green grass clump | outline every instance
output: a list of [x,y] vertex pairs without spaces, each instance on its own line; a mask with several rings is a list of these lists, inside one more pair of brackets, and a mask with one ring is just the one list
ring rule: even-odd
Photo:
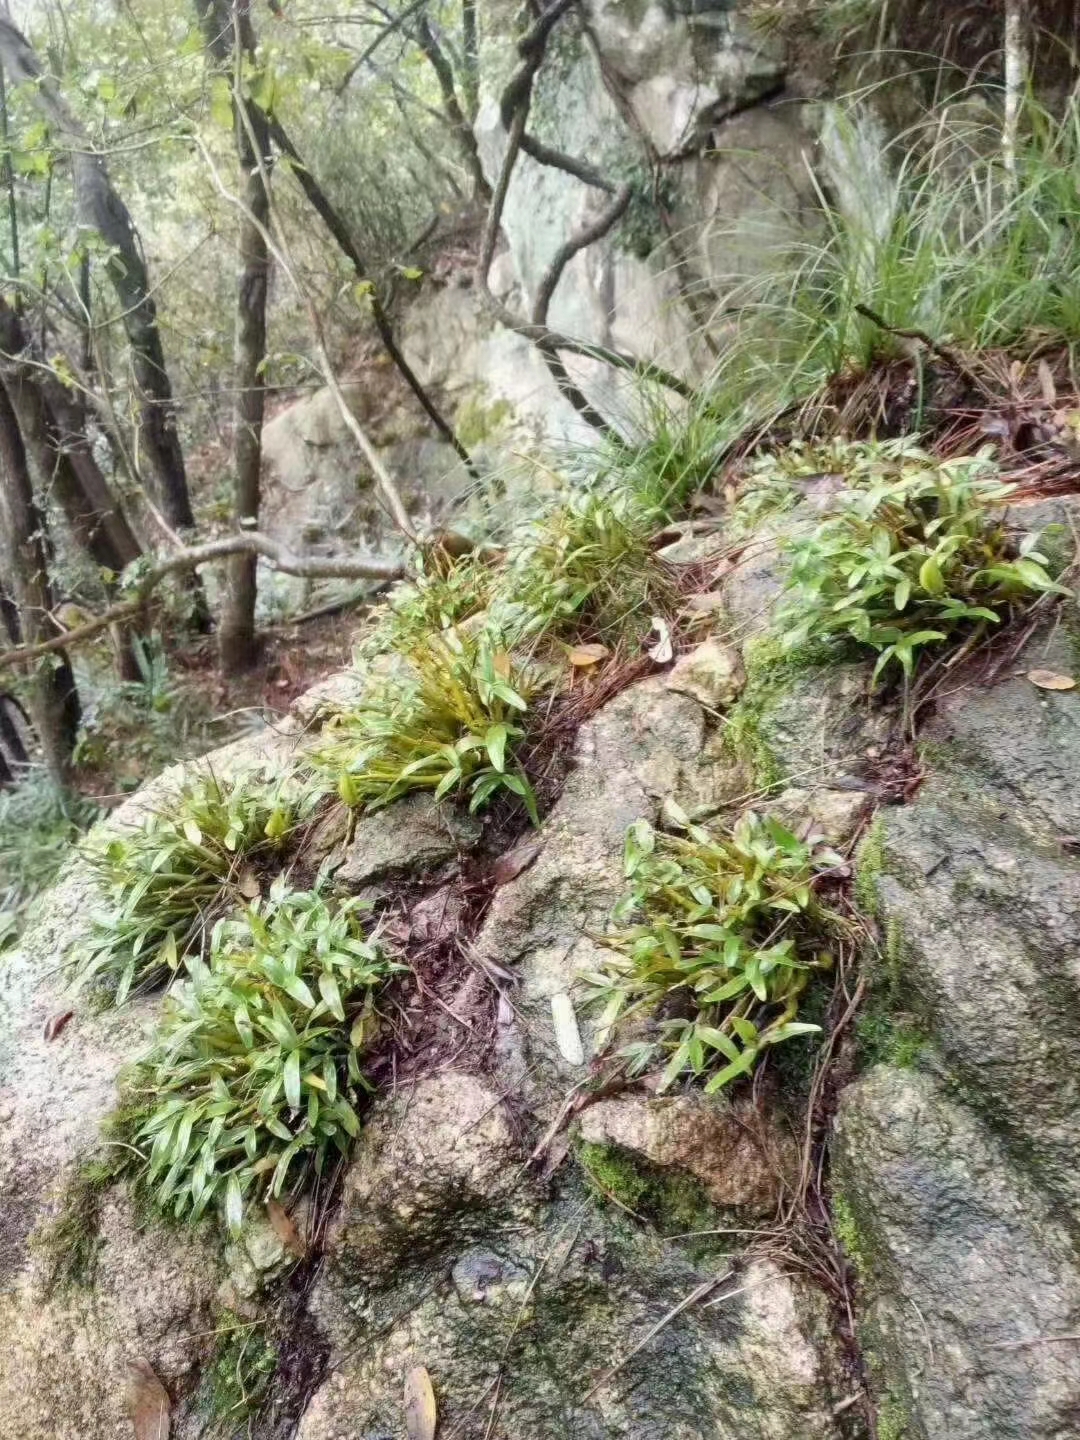
[[448,630],[424,635],[406,652],[404,672],[371,687],[361,708],[332,716],[312,759],[317,769],[337,776],[337,793],[345,804],[374,810],[414,791],[430,791],[437,800],[454,793],[468,796],[470,811],[478,811],[500,790],[520,798],[537,824],[536,797],[514,753],[525,734],[521,720],[540,681],[539,671],[477,637]]
[[1015,544],[1002,518],[1001,507],[1013,488],[999,483],[989,450],[969,458],[941,461],[912,449],[889,471],[837,497],[837,511],[809,533],[790,541],[789,597],[776,616],[786,649],[833,638],[851,640],[877,653],[874,680],[894,661],[910,679],[920,655],[1007,619],[1019,603],[1060,587],[1049,577],[1032,535]]
[[815,893],[815,880],[838,859],[828,852],[815,852],[772,819],[746,813],[727,836],[716,836],[672,811],[686,836],[664,835],[642,820],[627,832],[625,869],[631,888],[615,913],[616,924],[635,919],[630,929],[614,930],[603,938],[613,952],[603,971],[585,977],[603,1009],[599,1027],[604,1032],[637,1016],[645,1021],[644,1032],[620,1048],[634,1074],[664,1062],[658,1088],[662,1092],[682,1076],[702,1077],[711,1093],[749,1072],[768,1047],[821,1028],[797,1021],[800,996],[814,971],[829,967],[831,959],[820,943],[830,917]]
[[213,1205],[221,1209],[231,1232],[238,1232],[248,1204],[298,1190],[336,1151],[345,1154],[359,1127],[355,1100],[364,1086],[359,1057],[378,1026],[374,1006],[378,988],[395,969],[362,927],[367,905],[355,899],[333,904],[314,892],[291,892],[279,876],[268,899],[215,926],[208,961],[188,958],[191,977],[170,990],[153,1048],[141,1068],[140,1092],[153,1110],[134,1134],[141,1155],[133,1168],[158,1207],[195,1222]]
[[17,940],[32,900],[51,884],[79,834],[97,818],[97,807],[85,800],[63,801],[49,778],[39,771],[31,771],[15,788],[0,791],[0,952]]
[[119,1005],[136,988],[150,987],[177,970],[186,954],[203,946],[216,919],[241,898],[250,879],[250,863],[279,848],[294,821],[295,809],[282,788],[256,782],[252,777],[222,780],[210,774],[187,780],[165,810],[150,812],[137,827],[114,836],[90,854],[112,907],[95,921],[93,936],[73,958],[81,981],[107,980]]

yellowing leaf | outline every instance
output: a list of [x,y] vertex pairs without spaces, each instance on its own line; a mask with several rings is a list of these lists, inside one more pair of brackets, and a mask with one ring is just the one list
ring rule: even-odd
[[134,1440],[168,1440],[171,1422],[171,1402],[168,1393],[147,1361],[141,1358],[130,1362],[127,1392],[127,1409],[133,1426]]
[[581,644],[573,648],[568,653],[568,658],[571,665],[575,667],[584,668],[592,666],[607,658],[610,653],[608,647],[597,643]]
[[510,654],[505,651],[497,651],[493,657],[492,662],[494,671],[500,679],[509,680],[512,672],[512,660]]
[[306,1247],[294,1222],[278,1200],[271,1198],[267,1205],[268,1218],[273,1230],[288,1252],[300,1260],[306,1255]]
[[436,1432],[437,1415],[435,1398],[429,1373],[424,1366],[417,1366],[409,1371],[405,1381],[404,1394],[406,1429],[408,1440],[433,1440]]
[[1026,674],[1030,682],[1038,688],[1046,690],[1067,691],[1076,688],[1077,682],[1074,678],[1048,670],[1038,669],[1033,669]]

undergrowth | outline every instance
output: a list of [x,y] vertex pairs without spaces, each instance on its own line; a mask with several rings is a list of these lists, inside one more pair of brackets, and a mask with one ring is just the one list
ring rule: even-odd
[[68,856],[73,842],[97,817],[97,808],[92,802],[81,800],[63,802],[50,778],[41,771],[31,771],[16,787],[0,791],[0,952],[17,940],[33,898],[50,885]]
[[830,968],[829,933],[839,922],[818,896],[818,882],[839,857],[803,843],[773,819],[746,812],[728,835],[718,835],[691,823],[669,804],[668,815],[684,834],[664,834],[642,820],[631,827],[626,840],[625,871],[631,887],[614,914],[615,925],[636,922],[602,937],[612,953],[602,970],[583,977],[600,1009],[600,1034],[636,1027],[619,1050],[633,1075],[663,1064],[657,1088],[662,1091],[684,1076],[704,1078],[711,1093],[751,1071],[767,1048],[821,1028],[797,1020],[800,997],[814,972]]
[[535,824],[539,820],[532,788],[514,753],[526,733],[521,722],[542,677],[536,667],[518,661],[508,652],[453,628],[421,635],[402,656],[401,671],[371,683],[359,708],[332,716],[311,759],[317,769],[336,778],[337,793],[345,805],[376,809],[415,791],[429,791],[436,801],[455,793],[467,796],[472,812],[482,808],[497,791],[506,791],[522,800]]

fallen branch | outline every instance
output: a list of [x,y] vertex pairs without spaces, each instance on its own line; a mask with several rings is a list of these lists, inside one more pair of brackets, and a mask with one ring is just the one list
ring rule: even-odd
[[255,554],[267,560],[276,571],[304,578],[341,578],[391,580],[400,578],[404,572],[402,565],[371,558],[297,555],[266,534],[253,531],[211,541],[176,552],[147,570],[136,585],[131,598],[110,607],[88,622],[60,634],[53,639],[30,646],[18,646],[0,653],[0,669],[23,665],[43,655],[70,648],[92,638],[119,621],[132,617],[144,608],[155,589],[171,574],[189,572],[204,564],[240,554]]

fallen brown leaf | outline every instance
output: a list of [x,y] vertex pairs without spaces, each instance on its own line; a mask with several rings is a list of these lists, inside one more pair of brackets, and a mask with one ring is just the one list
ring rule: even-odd
[[528,868],[538,856],[542,847],[540,840],[515,845],[511,850],[500,856],[492,868],[492,880],[495,886],[502,886],[516,878]]
[[509,680],[512,672],[512,659],[509,653],[505,651],[497,651],[493,657],[493,668],[501,680]]
[[724,603],[723,591],[709,591],[689,595],[685,600],[683,608],[685,613],[696,615],[709,615],[722,608]]
[[1040,669],[1034,669],[1026,673],[1029,681],[1038,688],[1046,690],[1065,691],[1076,688],[1077,682],[1074,678],[1052,671]]
[[75,1013],[72,1009],[52,1016],[44,1025],[43,1037],[46,1042],[50,1042],[56,1039],[62,1032]]
[[257,877],[252,869],[247,868],[241,872],[238,887],[240,892],[246,899],[253,900],[259,898],[262,891]]
[[610,651],[605,645],[597,643],[589,643],[573,647],[568,653],[568,658],[571,665],[575,667],[591,667],[609,656]]
[[134,1440],[168,1440],[171,1424],[171,1402],[168,1393],[151,1366],[145,1359],[138,1358],[128,1364],[127,1407],[133,1428]]
[[272,1198],[267,1203],[268,1218],[273,1230],[288,1252],[299,1260],[306,1256],[306,1247],[296,1225],[279,1201]]
[[406,1378],[404,1392],[406,1429],[408,1440],[434,1440],[437,1420],[436,1404],[430,1376],[425,1367],[417,1366],[410,1370]]

